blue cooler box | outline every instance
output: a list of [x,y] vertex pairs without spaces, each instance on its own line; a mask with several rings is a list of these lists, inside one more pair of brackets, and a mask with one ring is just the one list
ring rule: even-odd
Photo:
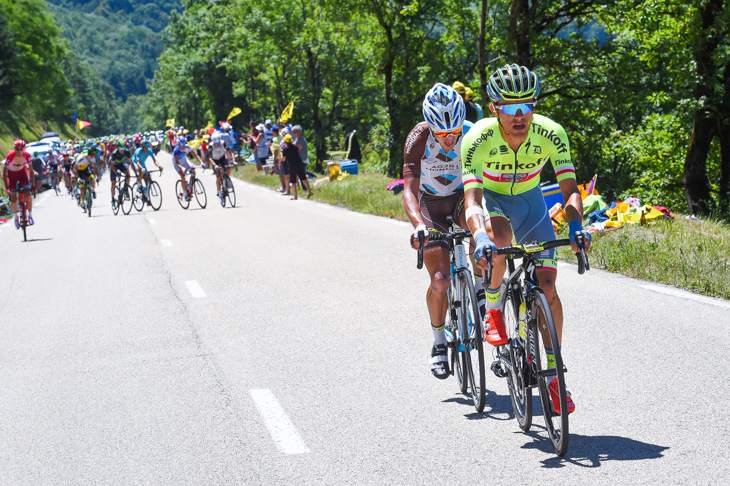
[[552,208],[557,202],[563,204],[563,196],[558,183],[553,184],[541,186],[542,193],[548,209]]
[[347,172],[352,175],[358,175],[358,162],[355,160],[344,160],[339,162],[341,172]]

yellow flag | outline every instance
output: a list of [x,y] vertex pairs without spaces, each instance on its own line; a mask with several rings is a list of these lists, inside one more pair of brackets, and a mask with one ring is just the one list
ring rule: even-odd
[[192,149],[194,150],[195,149],[201,144],[203,140],[202,138],[197,138],[199,139],[194,139],[188,142],[188,146]]
[[288,123],[289,119],[292,117],[293,111],[294,101],[292,100],[283,111],[279,119],[283,123]]
[[207,132],[208,129],[213,128],[214,128],[214,124],[213,126],[212,122],[208,121],[208,122],[205,128],[203,129]]
[[77,128],[80,130],[86,127],[91,125],[91,123],[87,121],[84,121],[80,119],[78,119],[77,122]]
[[166,122],[166,128],[175,126],[175,120],[174,118],[172,119],[167,119]]
[[229,120],[234,117],[241,113],[242,110],[240,108],[234,107],[229,114],[227,118],[227,120]]

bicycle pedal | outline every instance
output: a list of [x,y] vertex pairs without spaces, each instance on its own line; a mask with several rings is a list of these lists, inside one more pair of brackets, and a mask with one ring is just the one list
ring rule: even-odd
[[500,378],[504,378],[508,375],[506,371],[502,368],[501,361],[498,359],[491,364],[490,368],[495,375]]

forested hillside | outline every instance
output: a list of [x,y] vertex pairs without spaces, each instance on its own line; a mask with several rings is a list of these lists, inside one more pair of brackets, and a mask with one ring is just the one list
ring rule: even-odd
[[366,144],[366,160],[396,177],[401,170],[403,143],[408,132],[421,118],[420,106],[424,93],[436,82],[462,81],[473,87],[479,102],[486,106],[486,79],[500,65],[515,63],[528,66],[540,76],[542,86],[538,111],[566,126],[579,180],[586,181],[598,173],[600,188],[609,199],[632,195],[657,204],[704,214],[713,212],[727,215],[730,192],[730,2],[722,0],[660,0],[565,1],[497,0],[464,3],[445,0],[397,1],[323,0],[316,2],[259,3],[248,0],[212,1],[186,0],[184,14],[174,18],[166,34],[168,42],[149,94],[154,101],[150,118],[174,117],[187,125],[201,126],[210,119],[221,119],[233,105],[245,109],[237,123],[278,114],[291,99],[295,100],[295,121],[304,125],[316,148],[317,158],[322,160],[328,148],[340,147],[343,133],[356,128]]

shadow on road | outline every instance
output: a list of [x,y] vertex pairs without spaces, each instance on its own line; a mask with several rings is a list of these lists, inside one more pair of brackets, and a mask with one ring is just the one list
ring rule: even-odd
[[34,239],[29,239],[24,243],[37,242],[46,241],[50,241],[54,239],[52,238],[38,238]]
[[[590,468],[600,467],[604,461],[631,461],[661,458],[669,447],[659,446],[620,436],[589,436],[570,433],[569,448],[565,456],[561,458],[554,455],[554,451],[544,427],[538,427],[540,432],[532,430],[524,435],[531,438],[533,442],[525,444],[522,448],[529,449],[534,448],[542,451],[552,456],[541,461],[544,468],[560,468],[572,464],[578,466]],[[534,423],[532,429],[536,428]]]
[[486,395],[486,404],[483,413],[477,413],[474,408],[473,402],[469,396],[460,394],[459,396],[442,401],[445,403],[457,403],[469,407],[471,413],[466,413],[465,416],[468,420],[475,420],[490,419],[502,421],[514,419],[514,416],[509,396],[503,395],[499,395],[493,391],[487,390]]

